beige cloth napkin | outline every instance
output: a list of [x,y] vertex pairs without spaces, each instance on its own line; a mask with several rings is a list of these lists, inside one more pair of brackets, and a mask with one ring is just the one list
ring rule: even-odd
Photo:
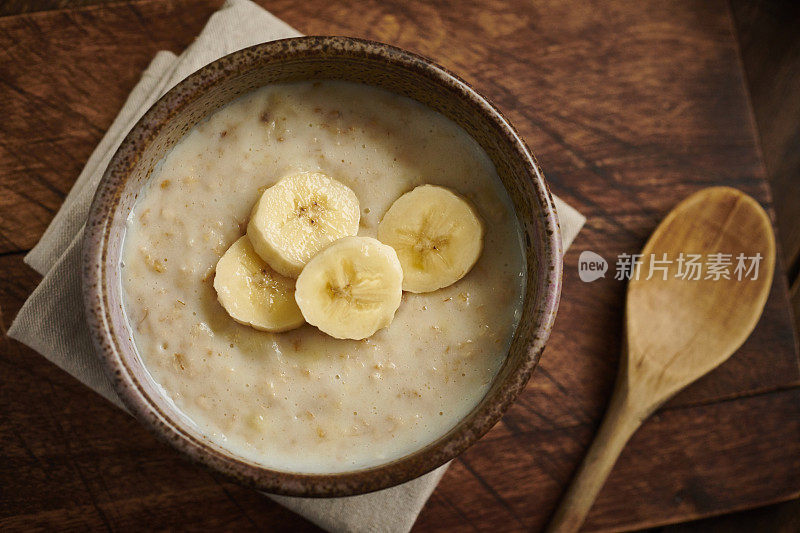
[[[44,277],[21,309],[7,334],[26,344],[119,407],[123,407],[95,355],[82,308],[80,269],[81,245],[84,225],[95,190],[109,161],[124,137],[140,117],[159,97],[192,72],[224,55],[255,44],[302,34],[248,0],[229,0],[211,18],[198,38],[179,56],[163,51],[156,55],[113,123],[91,156],[68,196],[41,239],[24,260]],[[308,499],[267,495],[328,531],[367,532],[408,532],[446,469],[445,465],[435,471],[400,486],[365,495],[331,499]],[[585,223],[585,217],[556,197],[565,250]]]

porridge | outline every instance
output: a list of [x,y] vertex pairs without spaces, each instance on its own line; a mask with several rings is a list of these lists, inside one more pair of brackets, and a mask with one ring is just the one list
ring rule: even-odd
[[[525,269],[520,229],[508,197],[488,156],[471,137],[449,120],[415,101],[364,85],[332,81],[272,85],[253,92],[227,105],[190,131],[153,172],[128,221],[122,261],[125,308],[140,358],[163,392],[209,440],[250,461],[277,470],[307,473],[345,472],[376,466],[407,455],[443,436],[481,401],[505,358],[521,308]],[[345,200],[358,207],[347,219],[347,235],[312,257],[282,262],[270,288],[293,296],[297,276],[297,302],[284,303],[279,324],[250,307],[236,307],[224,284],[230,268],[250,287],[253,272],[266,271],[259,259],[270,240],[254,241],[251,227],[260,216],[273,216],[275,210],[258,207],[291,176],[319,176],[350,190]],[[475,224],[482,225],[482,243],[469,252],[468,263],[444,282],[432,284],[410,274],[406,254],[385,235],[390,221],[395,229],[410,219],[397,199],[403,197],[406,209],[434,200],[433,188],[474,207]],[[351,313],[335,329],[307,309],[318,295],[306,288],[322,262],[335,252],[350,253],[359,249],[388,254],[393,291],[373,326],[350,335],[365,314]],[[227,251],[257,258],[226,266]],[[311,224],[318,220],[302,208]],[[437,240],[425,245],[436,251]],[[451,260],[439,258],[445,269]]]

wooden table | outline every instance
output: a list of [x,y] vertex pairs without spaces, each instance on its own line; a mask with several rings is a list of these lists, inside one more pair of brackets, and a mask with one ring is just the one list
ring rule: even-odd
[[[588,248],[613,261],[620,252],[635,253],[664,214],[686,195],[703,187],[724,183],[744,190],[769,208],[771,201],[746,95],[728,4],[721,0],[680,2],[607,0],[591,5],[580,0],[411,2],[364,0],[357,7],[323,1],[273,0],[267,7],[298,29],[308,34],[346,34],[390,42],[428,56],[462,75],[498,105],[516,125],[538,157],[554,192],[586,214],[588,223],[566,256],[561,310],[549,346],[529,386],[495,429],[453,463],[418,520],[418,531],[483,530],[520,532],[542,527],[592,437],[609,394],[618,361],[625,285],[611,277],[588,284],[577,279],[577,255]],[[186,462],[127,417],[26,347],[3,337],[0,352],[0,528],[177,528],[304,530],[314,527],[263,497]],[[21,261],[44,230],[144,67],[160,48],[181,52],[220,3],[216,0],[135,0],[0,18],[0,307],[6,327],[40,278]],[[781,263],[763,319],[750,339],[728,363],[675,398],[634,435],[588,518],[588,530],[629,529],[681,521],[788,499],[800,495],[800,372]]]

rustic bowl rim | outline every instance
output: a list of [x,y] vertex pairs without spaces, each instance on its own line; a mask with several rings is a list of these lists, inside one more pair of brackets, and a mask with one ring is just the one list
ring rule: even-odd
[[[538,362],[552,328],[560,298],[562,271],[562,242],[554,201],[538,164],[520,135],[496,107],[458,76],[427,58],[391,45],[359,38],[335,36],[303,36],[258,44],[229,54],[199,69],[162,96],[139,120],[121,143],[98,185],[85,228],[83,243],[82,274],[84,305],[89,329],[96,351],[124,406],[158,437],[172,445],[191,459],[248,485],[271,493],[307,497],[341,497],[381,490],[414,479],[452,460],[491,429],[524,388]],[[287,44],[291,55],[335,52],[347,57],[365,57],[423,72],[436,83],[450,86],[477,105],[481,113],[492,122],[511,144],[529,172],[540,208],[547,237],[541,272],[545,272],[547,289],[533,313],[543,321],[527,341],[527,355],[523,363],[508,376],[494,395],[494,400],[468,414],[444,437],[404,457],[378,466],[356,471],[332,474],[303,474],[275,470],[250,463],[212,447],[183,431],[181,423],[169,418],[142,389],[125,361],[137,353],[124,353],[112,329],[106,283],[106,256],[110,235],[110,220],[118,205],[118,198],[127,178],[114,182],[112,172],[126,162],[126,155],[137,154],[173,115],[161,122],[155,121],[157,110],[168,110],[168,100],[178,94],[198,95],[224,77],[228,64],[254,68],[287,54]]]

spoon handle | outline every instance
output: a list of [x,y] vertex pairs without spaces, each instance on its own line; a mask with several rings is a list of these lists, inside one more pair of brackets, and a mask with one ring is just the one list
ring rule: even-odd
[[597,434],[576,474],[563,496],[548,526],[547,531],[555,533],[575,532],[579,530],[626,443],[642,422],[647,412],[642,406],[634,406],[630,400],[624,378],[620,375],[606,413]]

